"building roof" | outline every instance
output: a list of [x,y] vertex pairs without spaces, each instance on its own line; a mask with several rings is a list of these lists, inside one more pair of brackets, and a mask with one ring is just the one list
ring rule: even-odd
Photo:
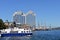
[[13,14],[14,17],[17,13],[17,15],[23,15],[23,12],[21,11],[17,11]]
[[32,14],[34,16],[37,14],[33,14],[35,13],[31,10],[29,10],[26,15]]

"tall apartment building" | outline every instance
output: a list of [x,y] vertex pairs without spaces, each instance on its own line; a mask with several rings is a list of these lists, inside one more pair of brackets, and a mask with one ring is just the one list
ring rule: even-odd
[[26,15],[26,24],[30,26],[35,27],[36,25],[36,21],[34,12],[30,10]]
[[13,21],[17,23],[15,24],[26,24],[32,27],[35,26],[36,26],[36,21],[34,12],[30,10],[28,13],[24,14],[23,13],[22,11],[18,11],[13,14]]
[[13,21],[17,23],[15,24],[25,24],[25,16],[22,11],[18,11],[14,13],[13,16]]

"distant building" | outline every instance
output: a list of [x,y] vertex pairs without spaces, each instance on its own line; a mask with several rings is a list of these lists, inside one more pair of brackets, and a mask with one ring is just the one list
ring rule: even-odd
[[13,14],[13,22],[14,22],[18,25],[16,26],[20,26],[24,24],[25,24],[32,27],[35,27],[36,25],[35,15],[33,11],[30,10],[27,14],[23,14],[23,12],[22,11],[18,11]]
[[15,24],[25,24],[25,16],[22,11],[18,11],[14,13],[13,16],[13,21],[17,23]]
[[4,22],[5,25],[9,27],[11,27],[13,23],[14,22]]
[[32,27],[35,27],[36,25],[36,21],[34,12],[30,10],[26,15],[26,24]]

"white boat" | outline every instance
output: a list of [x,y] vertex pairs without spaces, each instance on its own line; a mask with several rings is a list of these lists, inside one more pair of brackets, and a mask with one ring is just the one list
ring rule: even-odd
[[31,29],[27,29],[14,27],[15,28],[11,28],[0,30],[1,32],[0,36],[2,37],[6,37],[15,36],[25,36],[32,35],[32,30]]

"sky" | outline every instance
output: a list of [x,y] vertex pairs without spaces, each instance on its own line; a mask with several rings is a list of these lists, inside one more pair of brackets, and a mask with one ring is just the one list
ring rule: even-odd
[[46,23],[46,26],[49,26],[51,23],[52,27],[59,27],[60,25],[60,0],[0,0],[0,18],[4,20],[3,21],[7,20],[11,22],[12,20],[13,22],[13,16],[14,12],[22,10],[20,11],[24,11],[22,12],[26,13],[30,10],[32,10],[36,15],[36,24],[37,26],[39,22],[40,25],[45,25]]

